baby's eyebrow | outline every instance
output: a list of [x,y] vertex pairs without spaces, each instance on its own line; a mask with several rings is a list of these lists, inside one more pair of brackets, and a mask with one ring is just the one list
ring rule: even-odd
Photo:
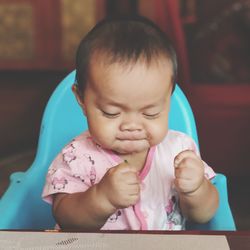
[[143,109],[147,109],[154,108],[159,106],[159,103],[153,103],[155,104],[150,104],[143,107]]
[[[122,109],[128,109],[128,105],[122,103],[116,102],[107,102],[106,104],[111,106],[118,107]],[[149,104],[144,106],[139,109],[143,110],[148,109],[155,108],[161,105],[158,103],[154,103],[156,104]]]
[[116,101],[112,100],[108,98],[99,98],[101,99],[97,100],[97,103],[101,104],[102,103],[104,105],[117,107],[122,108],[127,108],[126,104],[120,103]]
[[106,104],[107,105],[118,107],[122,108],[126,108],[127,107],[126,104],[121,103],[113,101],[107,101]]
[[[126,103],[128,102],[122,103],[124,102],[119,102],[118,100],[114,100],[109,97],[101,97],[96,101],[100,104],[104,105],[111,106],[119,108],[126,110],[126,109],[131,109],[130,104]],[[165,103],[163,98],[159,100],[155,100],[155,102],[148,103],[148,105],[146,102],[145,106],[141,106],[140,109],[141,110],[151,109],[156,108],[161,106]]]

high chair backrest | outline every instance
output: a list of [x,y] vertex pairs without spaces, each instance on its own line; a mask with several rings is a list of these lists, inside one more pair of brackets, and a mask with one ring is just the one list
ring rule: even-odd
[[[42,201],[41,195],[47,171],[51,162],[63,147],[72,139],[83,131],[87,129],[87,122],[77,102],[71,89],[75,81],[75,71],[73,71],[60,83],[53,93],[47,105],[43,116],[39,138],[37,153],[33,163],[26,172],[18,172],[11,175],[11,183],[3,196],[0,200],[0,229],[50,229],[54,227],[55,223],[51,211],[51,206]],[[169,116],[169,127],[173,129],[181,131],[189,135],[195,140],[198,146],[198,140],[194,117],[190,106],[185,96],[177,84],[171,99],[171,108]],[[234,230],[234,225],[230,208],[227,201],[227,189],[224,183],[223,190],[226,195],[226,206],[224,206],[228,212],[230,221],[224,228],[222,220],[217,226],[217,230]]]

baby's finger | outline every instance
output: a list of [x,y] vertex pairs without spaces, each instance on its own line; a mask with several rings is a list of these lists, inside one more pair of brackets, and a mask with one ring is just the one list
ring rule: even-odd
[[128,187],[128,191],[130,195],[139,195],[140,191],[140,185],[138,184],[132,184]]
[[196,172],[194,170],[192,166],[195,162],[194,160],[189,158],[185,158],[175,169],[175,177],[178,178],[183,179],[190,180],[194,178]]
[[186,150],[181,152],[175,157],[174,162],[174,167],[179,167],[179,164],[185,159],[189,158],[193,159],[197,159],[198,157],[194,151],[190,150]]
[[137,173],[133,172],[125,172],[127,173],[123,173],[123,177],[126,184],[131,185],[140,185],[140,179]]
[[185,192],[189,192],[192,188],[190,188],[190,182],[188,180],[182,179],[178,179],[178,178],[174,180],[174,184],[176,189],[178,190],[176,191],[187,193]]
[[128,204],[129,204],[128,207],[131,206],[132,206],[136,205],[140,198],[138,195],[131,195],[129,199]]

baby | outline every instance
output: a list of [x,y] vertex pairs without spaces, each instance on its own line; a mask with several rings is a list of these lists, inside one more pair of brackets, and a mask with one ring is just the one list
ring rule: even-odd
[[50,166],[42,197],[52,204],[54,217],[61,228],[75,230],[184,230],[186,220],[202,223],[206,222],[212,218],[218,206],[218,194],[216,189],[209,180],[216,175],[213,171],[200,157],[194,141],[188,136],[180,132],[168,129],[168,115],[170,107],[170,97],[174,90],[177,69],[176,54],[165,34],[153,22],[141,17],[130,19],[122,19],[104,20],[95,26],[81,42],[77,52],[76,63],[76,82],[73,86],[73,91],[87,119],[89,129],[71,141],[59,154]]

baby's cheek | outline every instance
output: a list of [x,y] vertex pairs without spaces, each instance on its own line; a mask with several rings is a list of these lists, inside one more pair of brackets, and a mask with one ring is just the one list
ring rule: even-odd
[[168,129],[167,125],[164,126],[160,124],[156,124],[155,126],[151,126],[149,129],[149,135],[150,145],[153,146],[159,144],[164,138],[167,134]]
[[111,123],[106,126],[104,126],[104,130],[102,132],[104,140],[111,145],[116,142],[117,134],[119,134],[119,126],[114,122],[113,124]]

